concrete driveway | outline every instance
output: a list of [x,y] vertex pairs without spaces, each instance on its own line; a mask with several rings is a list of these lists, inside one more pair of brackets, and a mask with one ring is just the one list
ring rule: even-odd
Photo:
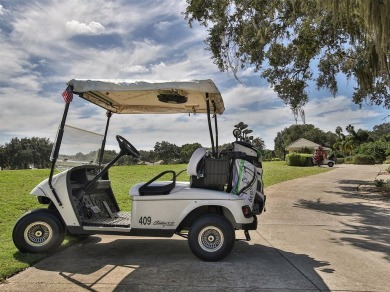
[[[164,291],[368,291],[390,291],[390,202],[373,199],[369,194],[362,197],[356,187],[374,180],[385,166],[368,166],[336,165],[334,170],[318,175],[286,182],[267,188],[267,210],[260,218],[260,226],[256,232],[251,232],[252,242],[237,241],[232,252],[225,260],[215,263],[202,262],[192,255],[185,240],[179,237],[167,239],[130,238],[111,236],[94,236],[57,253],[11,278],[0,287],[2,291]],[[236,237],[245,238],[240,231]]]

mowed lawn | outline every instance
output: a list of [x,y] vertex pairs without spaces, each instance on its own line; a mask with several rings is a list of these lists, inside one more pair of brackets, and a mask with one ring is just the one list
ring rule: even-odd
[[[6,278],[46,257],[48,255],[37,255],[20,253],[14,246],[12,239],[12,230],[15,223],[19,217],[29,210],[45,207],[47,205],[40,205],[37,201],[35,197],[29,194],[35,186],[49,176],[49,170],[29,170],[7,171],[0,171],[0,242],[1,246],[0,253],[0,283]],[[165,170],[173,170],[177,172],[186,168],[186,165],[181,165],[138,166],[121,166],[113,167],[110,171],[110,178],[112,181],[112,186],[118,202],[122,210],[129,211],[131,206],[130,201],[129,190],[131,186],[138,182],[146,181]],[[264,173],[263,178],[265,187],[284,181],[315,174],[330,170],[330,168],[306,167],[308,168],[293,167],[286,166],[284,161],[278,162],[263,162]],[[185,181],[189,179],[185,172],[179,176],[178,180]],[[67,238],[64,243],[62,248],[64,248],[73,241]]]

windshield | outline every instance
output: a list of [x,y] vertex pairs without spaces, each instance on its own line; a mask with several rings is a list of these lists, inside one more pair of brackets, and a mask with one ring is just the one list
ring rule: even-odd
[[[104,136],[100,134],[85,130],[71,126],[65,125],[64,129],[64,133],[57,161],[56,162],[56,167],[59,171],[63,171],[72,167],[85,164],[98,164],[99,151],[101,147],[103,138]],[[54,151],[54,147],[53,146],[52,156]]]

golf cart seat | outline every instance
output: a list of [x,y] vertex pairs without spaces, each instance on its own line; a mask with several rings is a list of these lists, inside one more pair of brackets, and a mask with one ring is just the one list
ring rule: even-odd
[[[190,187],[190,183],[180,183],[178,186],[176,183],[176,178],[181,172],[178,174],[171,170],[160,173],[149,181],[145,183],[140,183],[133,186],[130,191],[130,194],[143,196],[156,195],[165,195],[176,192],[183,189],[183,188]],[[206,154],[206,150],[203,148],[199,148],[194,151],[191,157],[189,163],[187,167],[187,172],[191,177],[198,175],[199,164]],[[156,181],[160,178],[171,173],[172,177],[171,181]]]
[[190,176],[198,176],[199,169],[200,163],[205,156],[206,154],[206,150],[203,148],[197,148],[193,153],[189,161],[187,168],[187,174]]

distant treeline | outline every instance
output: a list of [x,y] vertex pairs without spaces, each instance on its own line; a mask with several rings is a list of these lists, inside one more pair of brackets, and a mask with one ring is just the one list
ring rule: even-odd
[[50,165],[50,156],[53,143],[46,138],[32,137],[34,138],[12,138],[10,142],[4,145],[0,145],[0,165],[1,169],[25,169],[34,167],[37,168],[48,168]]
[[[51,164],[50,159],[53,143],[47,138],[42,138],[35,137],[31,138],[12,138],[10,142],[0,146],[0,165],[1,169],[17,169],[40,168],[49,168]],[[127,165],[143,163],[159,163],[170,164],[187,163],[193,152],[198,148],[203,146],[199,143],[185,144],[180,147],[174,144],[164,141],[155,143],[154,150],[146,151],[143,150],[139,151],[141,156],[138,160],[130,156],[123,157],[115,164],[120,165]],[[78,153],[74,155],[60,156],[60,159],[83,161],[89,162],[96,160],[97,152],[95,151],[90,153]],[[113,159],[118,153],[113,150],[105,150],[103,163],[107,163]]]

